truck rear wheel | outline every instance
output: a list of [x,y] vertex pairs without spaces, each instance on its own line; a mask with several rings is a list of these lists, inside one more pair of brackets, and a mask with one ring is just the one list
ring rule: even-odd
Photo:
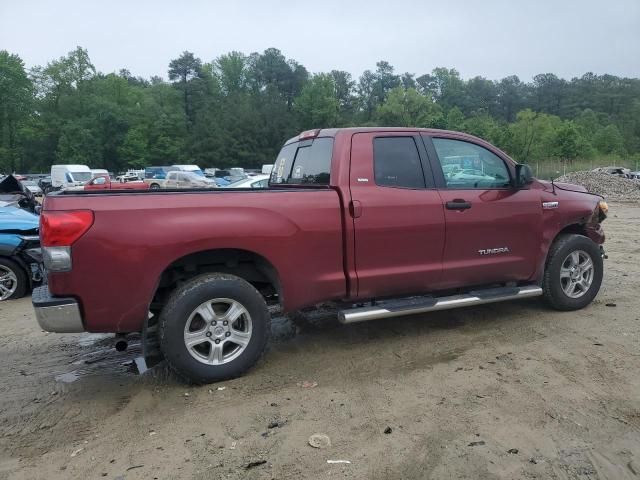
[[262,296],[251,284],[236,276],[225,274],[204,274],[193,279],[174,291],[161,313],[159,323],[160,347],[170,367],[182,377],[194,383],[203,384],[237,377],[254,365],[262,356],[268,344],[271,329],[269,312]]
[[558,237],[551,247],[548,255],[543,282],[544,299],[550,306],[558,310],[569,311],[583,308],[593,301],[600,288],[603,276],[603,262],[599,247],[590,239],[581,235],[567,234]]

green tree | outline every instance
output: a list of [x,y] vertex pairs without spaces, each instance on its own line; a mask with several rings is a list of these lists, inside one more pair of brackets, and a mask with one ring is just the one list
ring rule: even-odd
[[572,122],[568,121],[564,121],[560,127],[555,132],[555,140],[556,152],[560,159],[566,162],[571,162],[577,158],[580,152],[580,135],[578,130]]
[[402,87],[396,87],[390,91],[385,102],[376,110],[377,124],[391,126],[401,126],[430,127],[439,126],[443,121],[442,109],[429,98],[420,94],[416,89],[405,89]]
[[182,92],[183,98],[183,106],[188,129],[193,122],[195,114],[196,94],[199,90],[202,71],[202,61],[190,52],[185,51],[176,59],[172,60],[169,64],[169,79],[173,81],[175,86]]
[[305,129],[336,126],[338,118],[338,101],[335,95],[336,90],[332,75],[327,74],[316,74],[307,83],[298,97],[295,105],[295,109],[299,117],[301,129]]
[[453,107],[448,111],[446,119],[446,128],[450,130],[458,131],[464,129],[464,123],[465,119],[464,115],[461,110],[457,107]]
[[119,148],[119,153],[121,157],[128,166],[132,168],[143,168],[148,165],[147,157],[148,149],[148,143],[147,136],[141,127],[134,127],[128,131],[122,144]]
[[593,139],[593,144],[599,153],[606,154],[612,154],[625,155],[624,140],[618,128],[615,125],[611,124],[604,127],[599,128],[596,132]]
[[20,155],[18,147],[18,131],[25,123],[31,112],[32,105],[33,86],[25,71],[23,61],[16,55],[9,54],[6,50],[0,50],[0,169],[12,172],[16,170]]

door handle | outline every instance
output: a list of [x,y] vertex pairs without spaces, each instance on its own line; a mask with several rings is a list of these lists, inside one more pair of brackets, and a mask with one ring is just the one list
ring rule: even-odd
[[470,209],[472,205],[471,206],[471,202],[466,201],[462,199],[453,199],[455,200],[446,202],[446,208],[452,210],[461,210]]
[[352,200],[349,205],[349,211],[350,213],[353,218],[357,218],[361,216],[362,212],[362,206],[360,201],[356,200]]

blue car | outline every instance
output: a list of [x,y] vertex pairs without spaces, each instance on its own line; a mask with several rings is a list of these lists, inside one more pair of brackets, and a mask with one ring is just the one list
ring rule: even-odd
[[1,206],[4,202],[0,204],[0,301],[22,297],[35,286],[43,281],[44,275],[38,230],[39,226],[39,216],[15,206]]

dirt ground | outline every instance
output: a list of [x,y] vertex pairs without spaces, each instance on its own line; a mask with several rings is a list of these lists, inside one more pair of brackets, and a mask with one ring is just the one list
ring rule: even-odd
[[[276,341],[263,362],[244,377],[212,386],[194,387],[182,384],[161,366],[139,376],[131,363],[141,350],[135,341],[126,353],[114,352],[106,336],[45,334],[37,327],[28,299],[0,303],[0,479],[181,479],[280,479],[291,478],[424,479],[633,479],[640,478],[640,223],[640,205],[613,204],[606,223],[608,258],[603,289],[591,307],[571,314],[549,311],[535,299],[347,326],[332,322],[296,331],[287,323],[277,322]],[[307,440],[314,432],[328,435],[332,444],[323,450],[310,447]],[[347,460],[352,463],[332,463],[328,460]]]

